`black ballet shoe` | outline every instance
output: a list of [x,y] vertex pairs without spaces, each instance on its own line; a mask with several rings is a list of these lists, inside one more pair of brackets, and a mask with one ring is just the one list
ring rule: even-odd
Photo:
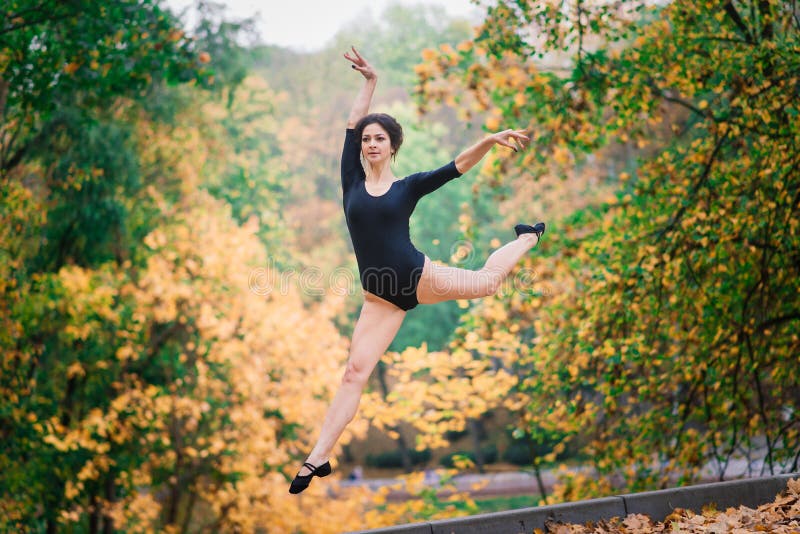
[[324,477],[330,474],[332,471],[329,461],[327,461],[318,467],[307,462],[302,465],[310,469],[310,474],[302,476],[298,474],[291,483],[289,493],[293,494],[297,494],[305,490],[309,485],[314,476],[320,477]]
[[535,233],[539,239],[540,239],[545,230],[545,222],[537,222],[534,226],[519,224],[514,227],[517,237],[523,234],[530,233]]

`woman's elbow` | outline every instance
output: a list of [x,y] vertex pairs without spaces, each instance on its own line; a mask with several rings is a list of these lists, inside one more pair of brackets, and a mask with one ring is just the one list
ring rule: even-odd
[[469,171],[474,165],[474,163],[470,163],[468,160],[460,158],[456,158],[454,161],[455,166],[457,171],[462,175]]

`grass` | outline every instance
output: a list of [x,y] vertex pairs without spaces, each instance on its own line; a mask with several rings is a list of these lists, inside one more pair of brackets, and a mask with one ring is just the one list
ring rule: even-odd
[[530,495],[519,495],[515,496],[496,497],[481,499],[475,499],[475,502],[479,509],[479,513],[485,513],[502,511],[537,506],[539,497]]
[[[528,495],[518,495],[514,496],[508,496],[473,499],[478,508],[477,513],[486,513],[510,510],[538,506],[538,496]],[[466,503],[448,501],[437,503],[437,506],[442,509],[448,506],[453,506],[457,509],[462,510],[466,510]]]

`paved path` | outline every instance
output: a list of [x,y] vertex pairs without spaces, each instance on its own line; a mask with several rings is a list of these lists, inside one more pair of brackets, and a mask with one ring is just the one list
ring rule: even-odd
[[[540,490],[533,471],[515,471],[482,474],[472,473],[459,474],[453,477],[452,483],[458,492],[468,492],[474,497],[486,497],[506,495],[531,495],[539,498]],[[750,462],[744,458],[730,461],[725,473],[725,480],[756,477],[770,474],[762,473],[763,461]],[[341,483],[343,487],[366,486],[373,490],[399,485],[403,485],[402,479],[394,478],[374,478],[355,481],[346,480]],[[557,469],[543,469],[540,474],[546,492],[550,493],[557,479]],[[699,482],[712,482],[719,481],[717,464],[709,464],[702,470]],[[389,499],[403,499],[408,497],[408,493],[403,489],[390,490]],[[433,487],[439,484],[438,475],[431,471],[425,479],[427,485]],[[576,467],[571,469],[572,472],[584,471],[591,472],[592,467]]]
[[[533,473],[521,472],[499,472],[501,473],[479,474],[466,473],[454,476],[451,483],[458,492],[468,492],[474,496],[478,496],[539,494],[538,484]],[[341,485],[345,487],[358,486],[366,486],[373,490],[403,484],[402,479],[392,478],[376,478],[357,481],[342,481]],[[556,479],[553,471],[542,472],[542,477],[546,490],[550,491]],[[407,494],[404,489],[390,491],[388,498],[405,498]],[[426,484],[433,487],[439,485],[439,478],[435,475],[427,475]]]

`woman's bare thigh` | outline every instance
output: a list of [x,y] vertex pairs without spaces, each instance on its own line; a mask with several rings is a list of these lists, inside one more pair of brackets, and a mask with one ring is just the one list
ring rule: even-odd
[[449,300],[482,298],[493,293],[497,286],[500,277],[484,270],[475,271],[436,264],[426,256],[422,275],[417,288],[417,300],[422,304],[432,304]]
[[364,373],[369,374],[391,343],[403,322],[406,312],[393,304],[375,295],[364,291],[364,302],[353,332],[350,349],[349,366],[354,367]]

